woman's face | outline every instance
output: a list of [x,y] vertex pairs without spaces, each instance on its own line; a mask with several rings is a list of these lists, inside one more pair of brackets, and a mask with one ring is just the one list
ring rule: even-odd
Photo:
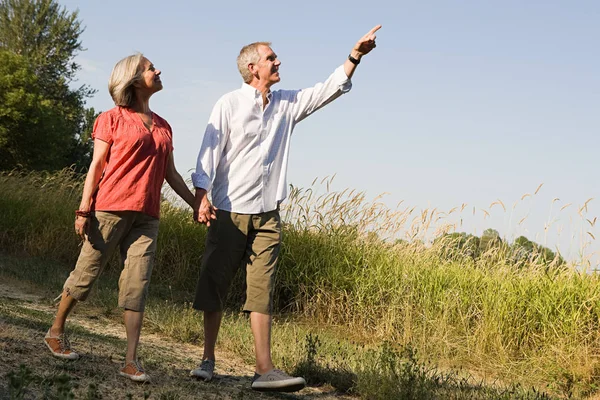
[[140,68],[142,71],[142,79],[136,83],[136,87],[150,94],[160,91],[163,87],[160,77],[161,71],[155,68],[153,64],[145,57],[141,59]]

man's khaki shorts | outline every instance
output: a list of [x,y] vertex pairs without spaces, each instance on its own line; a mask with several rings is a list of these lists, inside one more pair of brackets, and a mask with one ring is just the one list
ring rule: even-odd
[[88,240],[84,241],[75,269],[71,273],[64,285],[64,290],[76,300],[82,301],[87,298],[93,285],[114,252],[119,246],[123,269],[120,276],[119,285],[119,306],[126,309],[136,311],[143,311],[153,266],[159,224],[159,220],[141,212],[129,211],[110,212],[96,211],[91,218],[88,233]]
[[217,219],[211,222],[208,232],[205,251],[202,259],[200,275],[193,307],[198,310],[209,311],[221,311],[234,275],[241,266],[246,266],[246,301],[244,305],[244,312],[257,312],[270,315],[272,311],[273,282],[281,243],[281,222],[278,210],[257,214],[239,214],[227,211],[217,210]]

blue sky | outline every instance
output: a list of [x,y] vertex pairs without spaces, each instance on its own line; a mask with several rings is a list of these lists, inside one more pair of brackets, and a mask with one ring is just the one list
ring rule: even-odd
[[[370,199],[386,191],[384,202],[393,209],[398,202],[421,209],[430,208],[446,211],[467,202],[459,230],[480,235],[485,228],[494,228],[509,240],[523,234],[574,259],[584,246],[588,255],[600,250],[600,245],[587,233],[600,234],[577,211],[590,197],[584,217],[591,220],[597,215],[600,190],[597,182],[600,121],[600,53],[597,46],[600,35],[600,3],[593,1],[366,1],[239,2],[146,1],[142,2],[105,0],[101,2],[61,1],[69,10],[78,9],[86,30],[81,38],[86,49],[76,59],[83,67],[78,80],[99,90],[87,104],[103,111],[113,106],[106,88],[111,68],[120,58],[141,50],[163,73],[164,90],[151,98],[151,108],[169,121],[174,130],[176,165],[185,178],[189,178],[212,106],[221,95],[242,85],[235,60],[241,46],[254,41],[271,41],[281,61],[281,82],[275,88],[302,88],[323,80],[343,61],[356,41],[374,25],[383,24],[377,39],[378,47],[362,61],[355,75],[351,92],[299,124],[293,138],[288,181],[296,186],[309,187],[314,179],[335,175],[333,189],[351,188],[366,192]],[[489,205],[499,199],[505,204],[507,211]],[[537,195],[520,200],[525,193],[532,193],[543,183]]]

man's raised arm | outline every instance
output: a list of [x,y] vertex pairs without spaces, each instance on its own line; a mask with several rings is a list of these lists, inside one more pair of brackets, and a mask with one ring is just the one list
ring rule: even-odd
[[383,26],[378,25],[374,27],[357,42],[351,51],[347,59],[344,64],[344,70],[348,78],[351,78],[354,72],[362,57],[367,54],[376,47],[376,42],[375,44],[376,37],[375,33]]
[[351,51],[348,59],[333,72],[325,82],[316,84],[314,87],[293,91],[286,91],[292,104],[291,109],[293,118],[296,123],[301,121],[308,116],[331,102],[350,90],[352,86],[350,79],[362,57],[376,47],[375,40],[376,39],[375,32],[381,28],[381,25],[377,25],[372,29],[357,42]]

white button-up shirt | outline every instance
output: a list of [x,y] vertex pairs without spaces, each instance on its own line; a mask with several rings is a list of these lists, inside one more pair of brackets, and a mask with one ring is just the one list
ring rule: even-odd
[[211,193],[213,205],[222,210],[245,214],[255,214],[275,210],[280,202],[287,197],[287,183],[286,179],[291,135],[296,124],[319,109],[350,90],[352,85],[341,65],[324,83],[319,83],[311,88],[299,90],[281,90],[273,91],[268,94],[269,102],[263,111],[262,94],[251,86],[244,83],[240,89],[226,94],[218,100],[211,114],[198,157],[196,171],[192,176],[193,187],[205,189]]

